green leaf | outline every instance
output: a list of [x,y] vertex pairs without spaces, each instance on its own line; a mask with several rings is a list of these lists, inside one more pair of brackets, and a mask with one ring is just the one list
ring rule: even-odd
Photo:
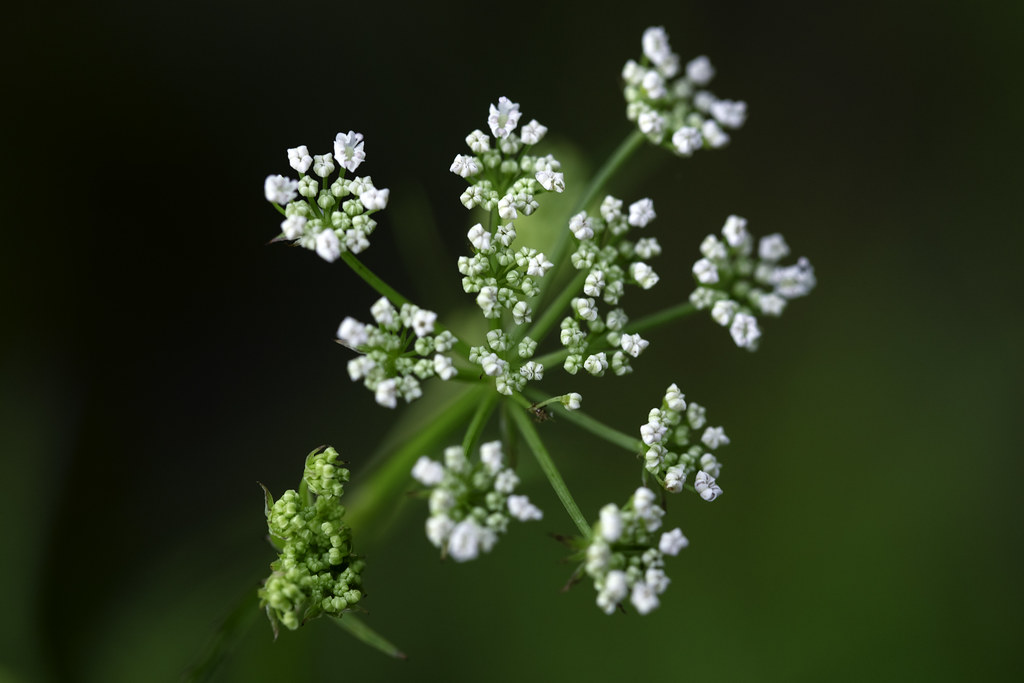
[[359,640],[388,656],[394,658],[404,660],[408,657],[394,645],[349,612],[342,617],[331,617],[332,620]]

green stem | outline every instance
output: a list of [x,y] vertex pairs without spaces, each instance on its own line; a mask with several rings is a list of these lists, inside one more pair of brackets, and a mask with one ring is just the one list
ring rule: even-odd
[[[577,410],[572,411],[566,410],[559,414],[570,422],[613,444],[633,453],[638,453],[642,448],[642,440],[608,426],[601,422]],[[529,398],[539,400],[541,396],[538,391],[526,391]]]
[[573,498],[530,419],[524,411],[512,410],[511,415],[524,439],[532,451],[538,463],[570,517],[582,535],[588,538],[591,533],[590,527]]
[[[341,253],[341,259],[358,275],[375,290],[386,298],[397,307],[406,304],[412,305],[411,301],[391,287],[365,265],[352,252],[346,251]],[[469,346],[464,342],[457,339],[454,346],[455,350],[466,359],[469,354]],[[444,326],[436,323],[435,327],[438,332],[446,330]]]
[[468,456],[488,421],[494,410],[499,396],[495,390],[487,394],[486,398],[478,404],[477,409],[467,430],[462,443],[463,452]]
[[403,488],[411,485],[410,471],[416,459],[432,448],[462,422],[466,417],[482,400],[481,392],[493,392],[493,388],[477,386],[466,390],[441,410],[438,418],[388,456],[386,461],[365,480],[360,482],[351,495],[346,497],[346,521],[358,534],[365,524],[374,519],[387,507],[392,506]]
[[405,660],[407,656],[394,645],[363,622],[352,613],[347,613],[340,617],[331,617],[332,621],[366,644],[393,658]]

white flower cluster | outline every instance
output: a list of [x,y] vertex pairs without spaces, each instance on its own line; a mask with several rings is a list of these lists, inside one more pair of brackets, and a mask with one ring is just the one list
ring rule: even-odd
[[399,396],[409,403],[422,395],[420,381],[436,376],[447,381],[457,374],[450,356],[445,355],[457,341],[453,334],[446,330],[434,335],[437,313],[404,303],[399,311],[383,296],[370,309],[376,324],[365,324],[347,316],[338,327],[337,336],[339,342],[362,354],[348,362],[348,372],[352,381],[363,380],[364,385],[375,394],[375,400],[383,406],[395,409]]
[[[645,228],[656,216],[653,203],[648,197],[635,201],[624,214],[622,200],[609,195],[602,202],[599,216],[590,216],[584,211],[570,218],[569,227],[578,245],[570,260],[576,269],[587,273],[581,296],[571,300],[574,315],[561,320],[560,342],[570,351],[562,367],[573,375],[581,368],[596,376],[601,376],[610,367],[617,376],[631,372],[630,359],[638,357],[649,344],[638,335],[621,334],[628,319],[621,307],[611,310],[602,319],[597,304],[598,299],[614,306],[621,301],[627,282],[648,290],[659,281],[659,277],[646,261],[661,254],[661,248],[655,237],[645,237],[634,242],[624,237],[632,227]],[[609,347],[617,348],[609,359],[607,352],[588,353],[587,349],[602,333]]]
[[[334,145],[334,153],[311,156],[304,145],[288,150],[289,165],[300,174],[298,180],[279,175],[267,176],[265,183],[265,196],[268,201],[284,207],[281,238],[315,251],[326,261],[333,262],[344,252],[360,253],[369,246],[369,237],[377,225],[370,215],[387,207],[390,190],[376,188],[369,176],[345,179],[344,170],[354,172],[365,158],[363,136],[351,130],[348,134],[338,133]],[[344,169],[333,182],[328,181],[338,165]],[[306,174],[312,167],[313,175]]]
[[629,59],[622,71],[628,119],[636,122],[640,130],[654,143],[665,146],[681,156],[691,156],[697,149],[722,147],[729,142],[729,134],[723,130],[741,128],[746,118],[746,102],[718,98],[703,87],[709,84],[716,73],[707,56],[700,56],[690,61],[681,69],[678,55],[671,50],[667,33],[663,27],[650,27],[644,33],[642,39],[643,58],[640,63]]
[[640,427],[641,439],[648,448],[645,454],[645,469],[655,477],[668,492],[675,493],[681,492],[690,474],[697,471],[693,489],[706,501],[712,501],[723,492],[714,480],[720,475],[721,465],[712,451],[731,442],[721,427],[707,426],[705,407],[693,402],[688,403],[674,382],[667,389],[660,408],[652,408],[648,415],[648,422]]
[[722,239],[711,233],[702,242],[700,249],[703,256],[693,266],[692,270],[698,286],[689,298],[698,309],[710,309],[713,320],[728,329],[737,347],[756,350],[761,334],[756,315],[780,317],[789,300],[807,295],[812,291],[816,283],[813,266],[803,256],[793,265],[780,265],[780,261],[791,253],[782,235],[776,233],[761,238],[754,255],[754,239],[747,230],[747,219],[731,214],[722,228]]
[[663,568],[665,555],[675,556],[689,544],[679,528],[657,535],[657,531],[661,527],[664,510],[655,503],[656,495],[649,489],[640,486],[623,509],[611,503],[602,508],[589,545],[586,550],[585,571],[593,580],[597,592],[596,605],[609,616],[628,598],[639,614],[647,614],[659,606],[659,597],[667,588],[670,582]]
[[480,445],[479,462],[469,462],[461,446],[453,446],[445,449],[443,463],[424,456],[419,458],[412,470],[412,477],[430,489],[429,502],[430,515],[426,522],[427,539],[444,554],[459,562],[475,559],[483,552],[489,552],[497,541],[498,535],[506,532],[510,517],[522,521],[540,520],[544,514],[524,496],[512,494],[520,481],[512,469],[504,466],[501,441],[492,441]]
[[544,378],[544,365],[530,359],[536,351],[537,343],[528,336],[517,344],[513,344],[508,335],[500,329],[488,331],[486,337],[487,345],[470,347],[469,360],[481,367],[483,374],[494,378],[496,390],[501,394],[508,395],[522,391],[528,381],[538,381]]
[[460,199],[467,210],[479,206],[488,211],[497,208],[500,217],[508,221],[516,219],[520,213],[528,216],[539,207],[535,197],[546,191],[559,193],[564,191],[565,185],[560,162],[551,155],[541,157],[524,153],[531,147],[539,142],[547,132],[547,128],[533,119],[516,132],[520,118],[519,105],[501,96],[497,105],[490,105],[489,125],[493,139],[479,129],[473,131],[465,140],[472,154],[456,156],[449,170],[471,183]]

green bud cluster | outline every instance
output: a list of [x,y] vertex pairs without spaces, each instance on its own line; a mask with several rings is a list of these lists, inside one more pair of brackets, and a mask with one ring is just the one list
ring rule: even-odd
[[362,573],[366,563],[352,552],[352,532],[343,520],[345,509],[338,501],[350,476],[333,447],[313,451],[307,457],[300,491],[288,490],[276,502],[265,488],[266,514],[270,540],[279,551],[278,559],[271,564],[272,572],[257,593],[276,633],[279,625],[294,630],[310,619],[326,614],[338,616],[349,610],[362,599]]

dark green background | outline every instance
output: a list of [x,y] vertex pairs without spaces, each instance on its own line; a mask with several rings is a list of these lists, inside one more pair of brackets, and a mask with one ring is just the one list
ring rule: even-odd
[[[321,442],[338,445],[357,476],[395,421],[344,374],[349,354],[331,341],[343,316],[364,317],[374,295],[344,268],[298,250],[265,246],[280,221],[261,196],[264,176],[287,171],[284,149],[300,143],[324,152],[339,129],[367,135],[365,171],[393,194],[365,260],[418,300],[454,316],[465,303],[454,266],[469,218],[457,201],[463,182],[446,171],[466,132],[483,125],[488,103],[505,94],[549,127],[560,156],[594,166],[628,133],[617,75],[648,24],[665,25],[684,60],[706,52],[718,68],[716,93],[749,101],[750,120],[729,149],[683,161],[645,149],[610,190],[656,201],[661,303],[685,296],[698,243],[730,213],[746,215],[755,234],[779,231],[817,266],[820,288],[767,327],[760,352],[743,354],[704,316],[658,333],[629,378],[581,383],[588,411],[632,432],[673,380],[732,436],[721,481],[727,494],[710,506],[688,497],[670,511],[693,545],[668,567],[673,583],[656,614],[606,617],[595,608],[590,585],[558,593],[572,569],[546,533],[572,530],[546,485],[527,463],[525,489],[548,513],[542,524],[516,526],[489,556],[468,565],[441,563],[422,535],[423,506],[411,505],[387,528],[360,530],[372,622],[411,655],[407,662],[388,661],[321,621],[271,643],[269,627],[255,621],[218,680],[617,680],[635,674],[654,680],[1012,680],[1021,672],[1021,284],[1021,3],[760,3],[487,4],[413,9],[394,3],[178,3],[18,7],[3,26],[6,242],[0,253],[5,328],[0,357],[0,475],[5,538],[0,680],[172,681],[199,651],[217,622],[268,570],[258,479],[278,493],[296,483],[304,454]],[[585,513],[629,494],[639,467],[628,456],[557,423],[543,428]],[[632,296],[637,311],[660,303]]]

